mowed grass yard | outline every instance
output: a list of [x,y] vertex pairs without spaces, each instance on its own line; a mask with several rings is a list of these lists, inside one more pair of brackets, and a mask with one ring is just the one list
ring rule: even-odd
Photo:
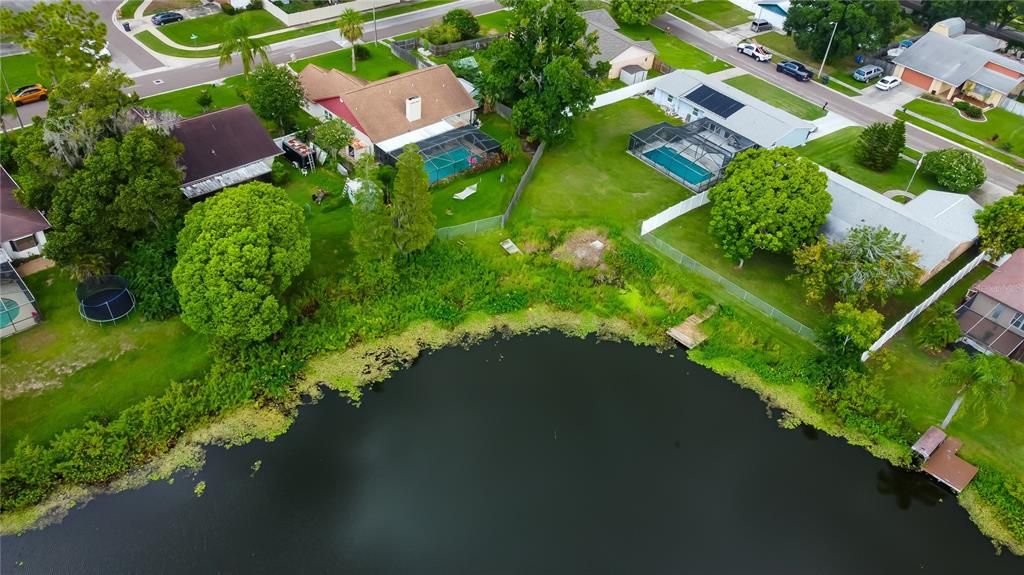
[[[956,389],[934,383],[949,353],[933,355],[922,350],[915,342],[923,326],[923,319],[919,318],[912,322],[886,346],[893,360],[884,377],[887,395],[902,408],[917,431],[921,432],[943,420],[956,395]],[[990,410],[988,423],[983,426],[975,415],[963,409],[954,418],[947,431],[965,442],[960,454],[968,460],[977,463],[985,462],[995,467],[1006,469],[1024,479],[1024,426],[1020,423],[1024,415],[1024,394],[1018,390],[1005,412]],[[992,268],[983,263],[947,292],[940,300],[956,306],[964,296],[969,287],[992,272]]]
[[644,25],[620,24],[620,32],[635,40],[650,40],[655,46],[658,52],[657,58],[676,69],[694,69],[707,73],[712,73],[733,67],[724,61],[718,60],[711,55],[651,25]]
[[586,223],[619,224],[627,231],[638,231],[640,221],[692,195],[688,190],[627,153],[628,138],[632,132],[669,119],[657,106],[645,99],[633,98],[589,112],[575,124],[574,135],[568,141],[549,147],[541,160],[512,217],[513,222],[552,220],[560,221],[577,220]]
[[691,2],[670,10],[675,15],[696,25],[704,30],[717,30],[718,27],[710,25],[698,18],[693,17],[694,14],[716,23],[723,28],[728,28],[748,22],[754,18],[754,14],[743,9],[727,0],[700,0],[702,1]]
[[60,432],[79,425],[89,418],[112,419],[123,409],[151,395],[161,394],[171,382],[201,377],[210,365],[205,338],[193,332],[178,320],[144,321],[137,312],[115,325],[101,325],[88,322],[80,317],[75,292],[76,282],[65,272],[52,268],[24,278],[35,297],[44,321],[30,330],[4,339],[0,353],[3,369],[1,388],[5,397],[0,404],[0,457],[10,455],[18,441],[27,437],[37,442],[47,441]]
[[237,21],[244,21],[248,26],[252,35],[262,34],[283,28],[285,24],[264,10],[248,10],[231,16],[221,13],[190,19],[159,27],[160,32],[173,41],[185,46],[193,46],[192,35],[197,35],[194,46],[208,46],[217,45],[227,38],[228,24]]
[[951,106],[922,99],[915,99],[907,105],[906,109],[939,122],[953,129],[998,147],[1009,145],[1010,149],[1006,150],[1024,158],[1024,118],[1002,109],[996,108],[985,111],[986,120],[982,122],[965,119],[960,114],[958,110]]
[[[829,169],[837,172],[869,188],[881,193],[892,190],[905,190],[915,170],[915,163],[905,159],[900,159],[894,168],[885,172],[877,172],[858,163],[855,158],[855,151],[858,139],[864,128],[857,126],[850,126],[811,141],[804,145],[795,149],[798,153]],[[910,193],[917,195],[929,189],[944,190],[933,177],[919,170],[910,187]]]
[[7,86],[13,91],[22,86],[39,83],[49,86],[50,81],[44,81],[39,72],[38,67],[39,61],[37,56],[28,53],[16,55],[0,57],[0,72],[6,82],[3,86],[3,91],[7,94]]
[[802,98],[788,91],[773,85],[753,75],[748,74],[724,80],[726,83],[767,103],[805,120],[811,121],[823,117],[827,114],[821,107]]
[[299,72],[310,64],[315,64],[323,68],[332,68],[371,81],[377,80],[415,69],[411,65],[391,54],[390,50],[387,46],[372,44],[365,44],[371,55],[368,59],[356,62],[356,70],[352,71],[351,48],[336,51],[296,61],[288,64],[294,71]]

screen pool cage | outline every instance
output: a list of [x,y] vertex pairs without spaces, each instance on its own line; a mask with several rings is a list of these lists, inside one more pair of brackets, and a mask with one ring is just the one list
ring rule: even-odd
[[[492,161],[501,152],[501,144],[495,139],[473,126],[464,126],[417,142],[419,153],[423,157],[430,184],[449,178],[478,165]],[[377,160],[381,163],[394,166],[397,162],[398,156],[403,152],[401,147],[388,152],[378,147],[376,151]]]
[[100,323],[113,322],[127,316],[135,308],[135,299],[128,287],[127,281],[117,275],[104,275],[89,278],[80,283],[76,289],[76,296],[80,304],[80,315],[86,320]]
[[40,321],[40,315],[35,304],[35,298],[9,260],[2,260],[0,264],[0,337],[6,337],[33,327]]
[[631,134],[628,151],[636,157],[696,192],[702,192],[714,185],[721,177],[726,167],[736,154],[757,146],[754,142],[706,117],[683,125],[675,125],[663,122],[638,131]]

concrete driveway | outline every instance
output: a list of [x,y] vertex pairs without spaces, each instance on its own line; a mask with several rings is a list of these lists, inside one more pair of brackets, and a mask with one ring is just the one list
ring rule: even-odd
[[923,90],[905,83],[887,91],[870,88],[864,91],[861,95],[853,99],[875,110],[886,114],[891,115],[922,94]]

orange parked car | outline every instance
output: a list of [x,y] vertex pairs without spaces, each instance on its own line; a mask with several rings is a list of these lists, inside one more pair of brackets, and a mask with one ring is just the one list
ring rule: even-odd
[[11,94],[6,98],[17,106],[47,99],[48,95],[47,89],[40,84],[34,84],[21,87],[16,90]]

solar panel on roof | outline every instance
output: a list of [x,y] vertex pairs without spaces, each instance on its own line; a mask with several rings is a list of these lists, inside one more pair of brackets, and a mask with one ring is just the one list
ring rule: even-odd
[[744,107],[743,104],[724,95],[707,86],[702,85],[684,96],[688,100],[717,115],[723,118],[727,118]]

